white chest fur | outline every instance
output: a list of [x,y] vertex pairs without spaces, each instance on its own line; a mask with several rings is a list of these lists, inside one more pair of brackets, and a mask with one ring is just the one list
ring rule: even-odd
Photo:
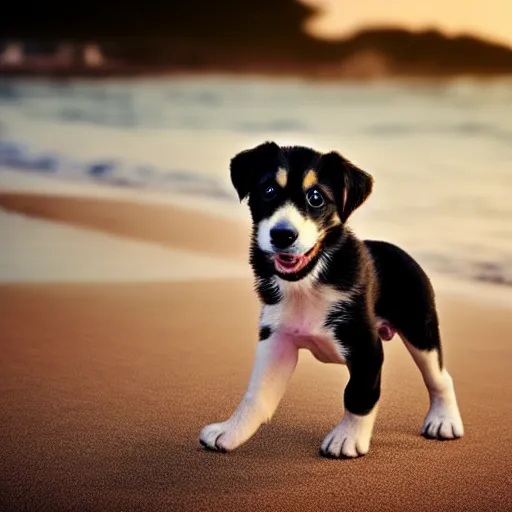
[[260,322],[261,327],[270,327],[273,334],[283,336],[283,343],[292,342],[299,348],[309,349],[317,359],[323,362],[344,364],[346,353],[341,343],[335,339],[332,330],[325,325],[327,316],[332,307],[342,301],[350,301],[350,294],[341,293],[327,286],[314,287],[310,279],[304,279],[298,282],[286,282],[279,279],[278,283],[282,294],[282,299],[277,305],[265,305],[262,310]]

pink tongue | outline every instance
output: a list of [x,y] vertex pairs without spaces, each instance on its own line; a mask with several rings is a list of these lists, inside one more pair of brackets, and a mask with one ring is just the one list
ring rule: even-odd
[[279,256],[279,263],[284,266],[287,267],[292,267],[296,265],[299,261],[300,258],[297,256],[289,256],[283,257],[285,256]]
[[298,256],[287,255],[286,257],[280,256],[278,256],[278,261],[280,266],[284,268],[291,269],[295,267],[299,264],[301,258],[302,257]]

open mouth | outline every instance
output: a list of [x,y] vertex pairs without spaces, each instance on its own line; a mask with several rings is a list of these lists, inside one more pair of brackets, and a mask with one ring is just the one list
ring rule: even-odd
[[312,249],[301,255],[285,253],[278,253],[275,257],[274,263],[277,271],[284,274],[293,274],[298,272],[305,268],[315,255],[318,249],[319,244],[316,244]]

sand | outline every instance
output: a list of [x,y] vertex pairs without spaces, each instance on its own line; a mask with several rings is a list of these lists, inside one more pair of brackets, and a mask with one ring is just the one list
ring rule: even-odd
[[[322,438],[340,420],[342,390],[347,378],[346,368],[318,363],[304,352],[289,389],[271,424],[261,429],[252,440],[231,455],[206,452],[198,444],[198,433],[205,424],[227,418],[245,391],[256,342],[258,306],[249,277],[212,280],[163,280],[159,283],[13,283],[0,285],[0,510],[82,511],[321,510],[399,511],[404,510],[510,510],[512,506],[512,407],[512,390],[510,373],[512,317],[509,307],[466,300],[443,293],[438,298],[447,365],[454,378],[467,435],[456,442],[427,441],[418,435],[429,403],[419,374],[399,340],[386,343],[382,401],[370,453],[359,460],[327,460],[317,455]],[[171,207],[155,207],[97,200],[0,195],[0,207],[125,238],[232,260],[238,264],[245,257],[246,235],[236,224]]]
[[165,247],[127,237],[119,237],[109,233],[81,228],[64,223],[35,218],[20,214],[0,210],[0,230],[6,249],[0,252],[0,282],[142,282],[158,282],[165,281],[239,277],[249,275],[248,265],[224,257],[183,249]]

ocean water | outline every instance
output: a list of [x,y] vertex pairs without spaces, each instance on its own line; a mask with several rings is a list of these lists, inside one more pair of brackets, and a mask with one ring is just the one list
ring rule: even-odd
[[399,83],[359,84],[225,77],[191,78],[186,77],[116,81],[72,81],[64,82],[0,80],[0,169],[16,170],[25,175],[40,175],[83,183],[100,183],[105,186],[135,189],[142,195],[152,191],[178,196],[192,204],[207,200],[217,209],[236,206],[236,197],[229,183],[228,166],[232,154],[268,139],[283,144],[304,144],[324,151],[335,149],[375,176],[375,191],[365,205],[353,216],[352,225],[360,236],[388,240],[403,246],[429,268],[469,280],[480,280],[502,285],[512,285],[512,82],[462,80],[445,83]]

